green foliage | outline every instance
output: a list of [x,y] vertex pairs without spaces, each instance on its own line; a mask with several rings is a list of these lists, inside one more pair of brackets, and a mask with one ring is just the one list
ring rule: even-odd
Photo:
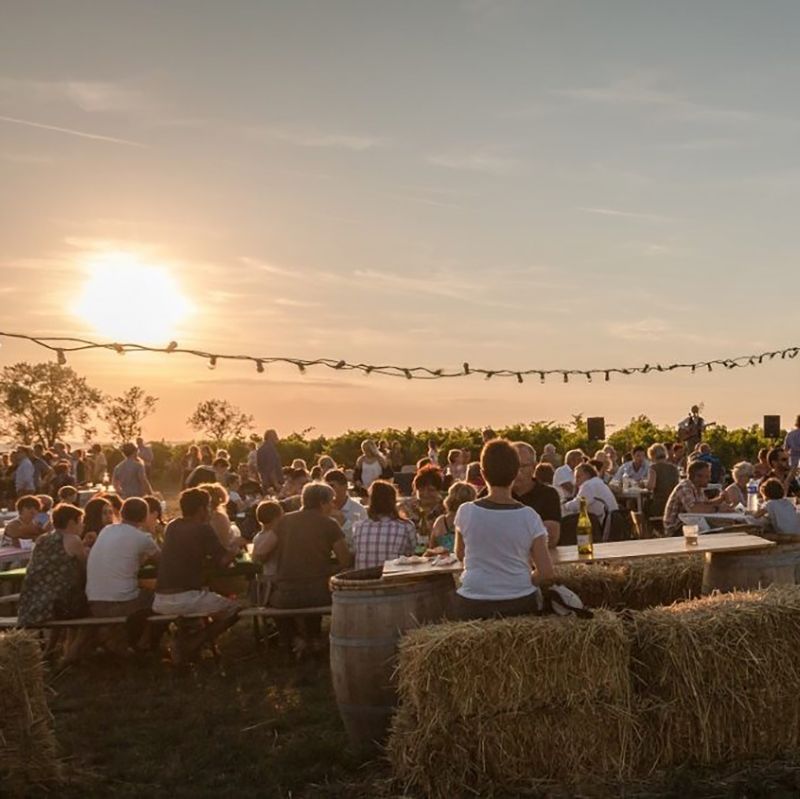
[[118,397],[106,397],[98,416],[107,424],[113,442],[119,444],[131,441],[142,435],[143,420],[154,412],[158,399],[145,393],[141,387],[133,386]]
[[22,362],[3,368],[0,378],[0,427],[5,433],[24,443],[41,443],[48,448],[80,428],[86,441],[95,431],[90,426],[90,414],[102,400],[101,392],[93,388],[70,367],[51,362],[35,364]]
[[226,400],[210,399],[199,403],[194,412],[187,421],[188,425],[198,432],[203,433],[216,444],[231,439],[242,439],[255,423],[252,416],[244,413]]

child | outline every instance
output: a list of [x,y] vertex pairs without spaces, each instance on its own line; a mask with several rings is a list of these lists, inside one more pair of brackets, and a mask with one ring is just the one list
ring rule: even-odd
[[48,495],[42,494],[37,496],[40,502],[41,509],[35,518],[35,522],[41,529],[42,533],[51,532],[53,528],[51,517],[51,512],[53,505],[53,499]]
[[757,517],[767,516],[773,531],[779,533],[800,535],[800,517],[792,500],[786,498],[783,484],[777,478],[770,478],[763,482],[760,488],[760,492],[765,505],[753,515]]
[[[40,523],[42,507],[39,497],[32,495],[27,495],[18,499],[16,503],[17,518],[7,523],[4,532],[6,542],[8,546],[26,549],[32,548],[34,541],[45,531]],[[47,518],[49,523],[49,514]]]
[[260,530],[254,538],[252,556],[253,560],[263,565],[259,588],[258,604],[266,605],[268,600],[271,587],[271,581],[277,571],[276,549],[278,544],[278,540],[274,532],[274,527],[283,514],[283,509],[279,502],[272,500],[260,502],[256,510],[256,518],[260,526]]
[[454,521],[457,509],[464,503],[474,501],[477,495],[475,487],[465,481],[457,481],[451,485],[444,502],[446,513],[437,518],[431,531],[429,546],[432,550],[439,548],[450,552],[454,552],[455,534],[455,526]]

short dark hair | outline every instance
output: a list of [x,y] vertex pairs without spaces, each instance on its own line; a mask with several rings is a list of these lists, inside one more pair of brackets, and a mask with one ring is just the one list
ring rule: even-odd
[[198,488],[190,488],[183,491],[180,496],[179,501],[182,517],[192,517],[198,514],[202,510],[209,509],[211,502],[211,496],[206,490]]
[[334,483],[347,487],[348,483],[347,477],[343,471],[338,469],[331,469],[324,473],[324,481],[329,484]]
[[223,467],[227,469],[230,468],[230,463],[226,458],[217,457],[213,462],[213,467]]
[[687,468],[687,474],[689,479],[693,478],[702,471],[710,468],[711,464],[706,461],[700,460],[695,460],[690,462]]
[[554,477],[554,470],[551,464],[546,462],[541,462],[536,465],[534,472],[534,478],[541,483],[552,485]]
[[480,461],[483,475],[489,486],[507,487],[512,484],[519,471],[519,456],[516,449],[510,442],[504,439],[495,439],[486,443],[482,449]]
[[80,521],[83,517],[84,513],[81,509],[73,505],[65,503],[60,503],[52,510],[52,520],[55,529],[62,530],[66,529],[69,523],[73,521]]
[[212,468],[204,465],[196,466],[189,475],[186,482],[186,488],[195,488],[204,483],[213,482],[216,478],[216,474]]
[[265,526],[284,514],[283,508],[279,502],[274,500],[268,500],[259,503],[256,509],[256,519],[258,523]]
[[121,517],[123,521],[135,524],[141,524],[146,520],[149,513],[149,508],[148,504],[144,499],[137,497],[128,497],[123,503],[121,511]]
[[782,447],[775,447],[770,449],[767,456],[767,461],[769,465],[772,465],[779,460],[779,458],[787,451]]
[[27,508],[34,508],[39,512],[41,509],[41,502],[36,495],[25,495],[18,499],[15,506],[18,513]]
[[586,465],[593,467],[596,471],[599,476],[600,471],[604,470],[606,465],[603,461],[595,459],[591,459]]
[[413,489],[416,490],[430,485],[440,491],[443,489],[444,483],[442,472],[437,465],[430,463],[421,468],[416,474],[413,481]]
[[646,454],[646,449],[645,447],[641,445],[636,445],[632,450],[632,454],[636,454],[637,452],[641,452]]
[[769,478],[761,486],[761,492],[764,497],[771,500],[781,499],[785,497],[785,492],[784,487],[780,480],[773,478]]
[[578,465],[575,470],[576,473],[580,471],[581,473],[585,475],[590,479],[598,476],[598,472],[591,462],[587,462]]
[[68,498],[77,497],[79,491],[73,486],[69,485],[65,485],[58,489],[57,496],[59,501],[67,501]]
[[369,497],[368,514],[369,518],[375,521],[382,517],[389,517],[395,519],[399,518],[397,507],[397,491],[395,485],[385,480],[376,480],[370,485],[369,492]]
[[162,521],[162,505],[160,500],[156,497],[152,495],[148,495],[142,498],[147,504],[149,513],[156,513],[158,521]]
[[130,442],[126,442],[128,443],[123,444],[121,448],[123,455],[127,458],[136,453],[137,449],[136,445]]

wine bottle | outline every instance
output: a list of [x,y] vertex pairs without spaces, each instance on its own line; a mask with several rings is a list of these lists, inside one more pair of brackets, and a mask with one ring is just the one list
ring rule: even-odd
[[580,497],[580,510],[577,525],[577,546],[579,555],[584,556],[593,556],[593,548],[592,525],[588,511],[586,497]]

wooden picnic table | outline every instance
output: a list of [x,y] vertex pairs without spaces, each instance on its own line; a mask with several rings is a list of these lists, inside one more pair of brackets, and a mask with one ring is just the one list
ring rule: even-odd
[[[685,556],[705,552],[707,561],[713,558],[724,557],[726,553],[736,553],[766,549],[775,546],[774,542],[743,532],[700,535],[696,545],[687,544],[683,537],[673,537],[594,544],[594,555],[590,557],[579,555],[576,546],[562,546],[550,550],[553,565],[577,563],[589,563],[613,560],[628,560],[667,556]],[[400,566],[390,560],[384,563],[382,577],[386,580],[411,577],[421,577],[442,573],[459,574],[463,569],[463,564],[458,562],[445,566],[432,566],[428,563]]]

